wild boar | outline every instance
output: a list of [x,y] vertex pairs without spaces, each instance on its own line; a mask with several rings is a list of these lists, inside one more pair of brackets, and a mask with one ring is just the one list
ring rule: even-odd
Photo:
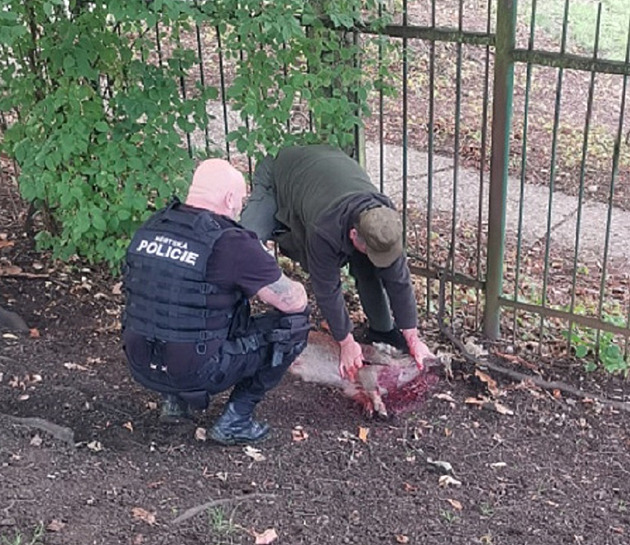
[[338,370],[339,358],[339,346],[330,335],[317,331],[311,331],[308,340],[308,346],[290,367],[289,371],[307,382],[314,382],[329,385],[341,389],[344,394],[360,404],[368,416],[376,415],[386,418],[392,414],[400,413],[417,407],[427,391],[438,382],[438,377],[431,371],[437,364],[437,360],[425,361],[425,369],[420,372],[413,358],[385,345],[371,345],[361,344],[365,365],[358,371],[356,381],[341,378]]

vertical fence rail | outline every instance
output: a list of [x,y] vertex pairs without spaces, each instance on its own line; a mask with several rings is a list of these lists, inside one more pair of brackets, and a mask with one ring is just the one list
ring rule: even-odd
[[[407,239],[407,209],[408,187],[408,159],[407,155],[408,147],[408,65],[408,39],[406,35],[402,37],[402,98],[403,102],[402,139],[402,189],[403,193],[402,197],[403,221],[403,245],[406,245]],[[402,23],[404,29],[408,24],[408,4],[407,0],[403,0],[402,12]]]
[[[583,134],[582,151],[579,182],[574,254],[573,259],[571,290],[571,298],[569,308],[570,315],[575,311],[577,280],[578,260],[581,236],[581,227],[583,211],[585,178],[586,170],[593,103],[596,76],[596,72],[592,69],[590,80],[585,121]],[[598,6],[595,40],[593,52],[593,59],[596,60],[599,52],[599,42],[601,26],[601,2]],[[573,326],[573,321],[569,320],[568,335],[567,334],[568,348],[570,349],[572,342],[571,342]]]
[[[435,40],[431,40],[429,52],[429,84],[428,127],[427,154],[427,202],[426,225],[426,264],[428,269],[432,261],[432,257],[433,207],[434,152],[435,101]],[[427,314],[431,313],[432,291],[432,283],[427,280],[426,287],[426,308]],[[431,28],[436,28],[436,0],[432,0],[431,5]]]
[[[558,130],[560,122],[561,102],[564,77],[564,70],[561,66],[558,71],[555,100],[551,155],[549,179],[547,216],[545,240],[545,246],[543,272],[542,297],[542,302],[541,306],[544,310],[547,306],[547,298],[549,275],[549,268],[551,243],[553,207],[556,177],[558,138]],[[568,24],[569,0],[565,0],[560,53],[562,56],[566,51],[566,45]],[[545,320],[545,315],[543,311],[540,316],[539,337],[542,340],[544,334]],[[543,347],[539,342],[539,349]]]
[[511,52],[515,46],[515,37],[517,6],[517,0],[507,0],[499,3],[497,16],[495,67],[493,94],[493,113],[492,150],[489,197],[488,241],[485,314],[484,319],[484,334],[492,340],[500,337],[500,315],[501,307],[499,299],[502,293],[504,248],[508,169],[509,165],[509,141],[512,111],[514,68]]
[[[482,250],[483,228],[483,216],[485,208],[484,195],[484,187],[486,168],[488,128],[489,92],[490,60],[490,45],[485,45],[484,72],[484,92],[481,124],[480,175],[479,194],[477,216],[477,230],[476,261],[475,266],[476,278],[480,283],[482,280],[481,262]],[[480,289],[477,285],[475,288],[475,329],[479,329],[479,313]],[[486,32],[489,36],[491,32],[492,20],[492,0],[488,0],[488,4],[486,24]]]
[[[453,170],[452,213],[450,245],[450,255],[454,256],[450,260],[451,276],[454,276],[456,265],[457,232],[458,214],[458,196],[459,176],[460,154],[461,121],[462,65],[462,43],[458,40],[456,47],[455,106],[454,113],[455,119],[453,153]],[[455,282],[450,282],[450,291],[451,317],[455,317]],[[463,30],[463,0],[459,0],[458,13],[458,30],[461,34]]]
[[[519,286],[521,263],[521,257],[523,238],[523,216],[525,197],[526,174],[527,164],[527,142],[529,115],[529,105],[532,74],[532,64],[528,63],[526,67],[526,85],[525,89],[521,155],[521,164],[519,190],[519,204],[518,213],[517,236],[514,289],[514,301],[516,302],[519,297]],[[528,51],[533,51],[535,38],[535,24],[536,18],[537,0],[532,0],[528,45]],[[516,338],[518,326],[518,310],[514,308],[513,317],[513,322],[512,341],[516,343]]]

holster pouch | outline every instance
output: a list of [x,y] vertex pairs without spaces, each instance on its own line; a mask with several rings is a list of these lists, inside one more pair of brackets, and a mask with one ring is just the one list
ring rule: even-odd
[[250,322],[251,311],[249,299],[244,297],[236,304],[228,332],[228,340],[234,340],[242,337],[248,334]]
[[308,307],[303,313],[288,315],[281,317],[277,327],[266,333],[265,338],[273,348],[271,366],[274,367],[287,363],[285,359],[290,358],[289,365],[306,347],[308,335],[310,329],[309,318],[310,310]]

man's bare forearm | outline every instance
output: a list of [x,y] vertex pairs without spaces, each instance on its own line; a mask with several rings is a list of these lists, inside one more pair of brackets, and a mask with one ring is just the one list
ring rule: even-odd
[[298,282],[292,280],[282,274],[279,280],[260,289],[257,294],[261,300],[271,305],[282,312],[291,313],[300,312],[304,310],[308,302],[307,296],[304,286]]

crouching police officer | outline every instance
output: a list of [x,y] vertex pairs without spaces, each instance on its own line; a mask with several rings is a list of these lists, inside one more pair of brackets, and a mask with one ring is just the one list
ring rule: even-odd
[[[210,436],[221,444],[252,443],[263,439],[269,434],[269,426],[253,419],[254,409],[268,391],[276,386],[289,366],[305,347],[309,328],[307,298],[304,287],[283,274],[273,257],[264,250],[255,234],[237,224],[246,194],[245,181],[240,173],[224,160],[212,159],[202,162],[195,172],[185,204],[174,199],[169,206],[153,215],[135,234],[127,251],[124,280],[126,302],[123,317],[123,344],[132,375],[142,385],[163,394],[162,420],[190,418],[190,409],[206,409],[211,395],[234,387],[222,414],[211,429]],[[249,299],[255,295],[277,309],[263,315],[249,316]]]

